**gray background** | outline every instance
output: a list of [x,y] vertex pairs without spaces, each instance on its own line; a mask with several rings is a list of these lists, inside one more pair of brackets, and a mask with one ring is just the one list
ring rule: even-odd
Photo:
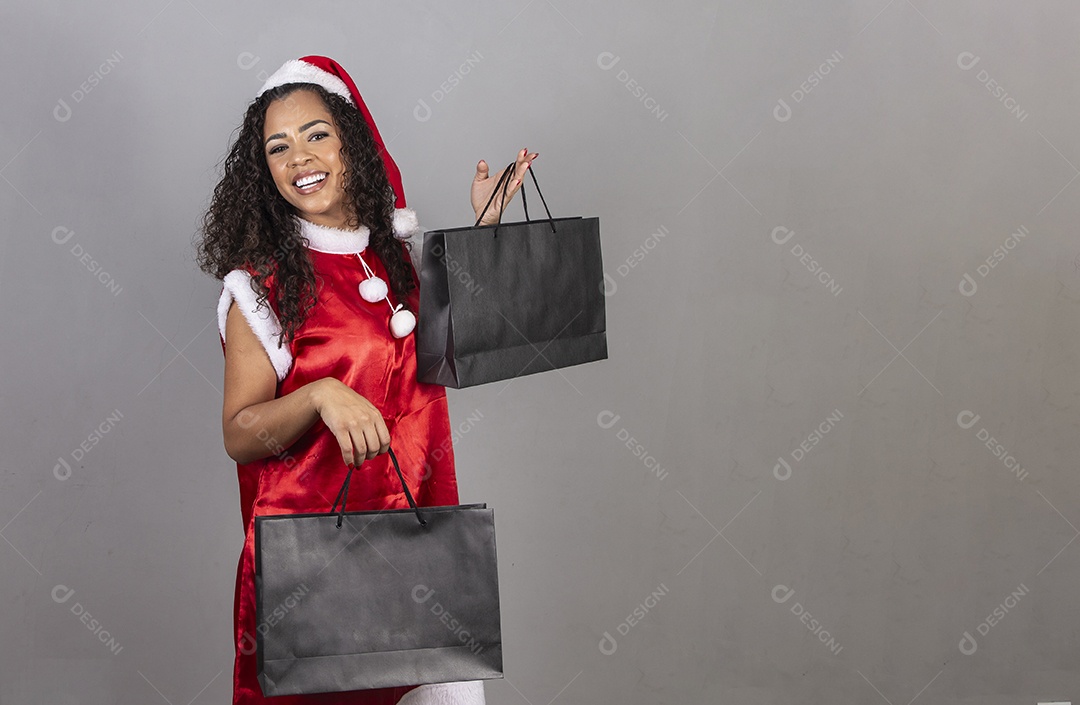
[[[234,129],[265,75],[288,59],[314,52],[336,57],[356,79],[403,173],[408,199],[428,228],[469,224],[468,184],[478,158],[502,165],[522,146],[541,152],[535,170],[557,215],[600,216],[608,284],[609,361],[449,393],[462,498],[497,508],[507,679],[487,684],[489,703],[953,703],[999,705],[1080,698],[1076,597],[1080,574],[1077,403],[1080,390],[1080,248],[1075,237],[1080,149],[1076,136],[1079,12],[1074,3],[779,2],[572,3],[562,0],[485,3],[223,3],[172,2],[24,3],[5,8],[0,205],[6,230],[0,265],[4,425],[0,504],[0,703],[221,703],[230,700],[232,587],[242,536],[235,470],[220,441],[222,358],[213,312],[221,286],[194,267],[192,239]],[[74,613],[88,611],[122,648],[116,654]],[[991,435],[1024,469],[1015,473],[982,440]],[[806,251],[836,283],[833,292],[798,257]],[[642,619],[632,615],[655,592]]]

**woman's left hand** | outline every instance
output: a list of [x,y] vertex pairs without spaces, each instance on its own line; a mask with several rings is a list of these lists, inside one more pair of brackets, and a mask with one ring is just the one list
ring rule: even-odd
[[[514,172],[510,179],[510,183],[507,189],[507,196],[504,203],[500,193],[495,196],[479,225],[490,225],[499,221],[502,210],[521,186],[523,178],[532,161],[537,157],[538,153],[528,153],[526,149],[522,149],[518,154],[514,166]],[[479,218],[490,198],[497,183],[508,167],[499,170],[495,175],[491,176],[486,162],[482,159],[477,165],[476,174],[472,183],[471,192],[471,202],[476,218]]]

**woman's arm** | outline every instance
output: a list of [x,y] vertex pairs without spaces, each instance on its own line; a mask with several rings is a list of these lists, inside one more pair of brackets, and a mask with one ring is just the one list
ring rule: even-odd
[[227,313],[223,417],[223,433],[225,449],[229,456],[241,464],[280,453],[287,448],[319,419],[312,397],[314,382],[280,398],[275,398],[277,381],[274,369],[262,345],[234,302]]
[[351,465],[386,451],[390,442],[389,434],[380,412],[366,399],[337,379],[323,378],[307,384],[281,397],[276,397],[277,380],[274,369],[258,339],[234,302],[227,313],[223,415],[223,433],[225,449],[230,457],[241,464],[282,453],[321,418],[338,440],[345,463]]

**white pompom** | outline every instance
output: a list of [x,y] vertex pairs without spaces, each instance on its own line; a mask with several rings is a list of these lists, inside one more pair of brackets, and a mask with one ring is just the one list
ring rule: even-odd
[[359,284],[359,291],[362,298],[366,301],[373,303],[377,303],[386,297],[388,292],[388,288],[384,280],[377,276],[373,276],[363,281]]
[[421,231],[416,213],[411,208],[400,208],[394,210],[393,219],[393,227],[394,235],[400,239],[407,239]]
[[414,330],[416,323],[416,319],[412,312],[406,309],[402,308],[391,316],[390,325],[391,331],[395,338],[402,338],[408,335]]

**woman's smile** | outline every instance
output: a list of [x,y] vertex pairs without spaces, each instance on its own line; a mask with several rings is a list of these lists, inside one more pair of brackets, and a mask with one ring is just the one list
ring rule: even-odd
[[329,175],[327,172],[313,171],[308,171],[301,173],[293,182],[294,186],[298,192],[305,195],[314,193],[321,190]]

